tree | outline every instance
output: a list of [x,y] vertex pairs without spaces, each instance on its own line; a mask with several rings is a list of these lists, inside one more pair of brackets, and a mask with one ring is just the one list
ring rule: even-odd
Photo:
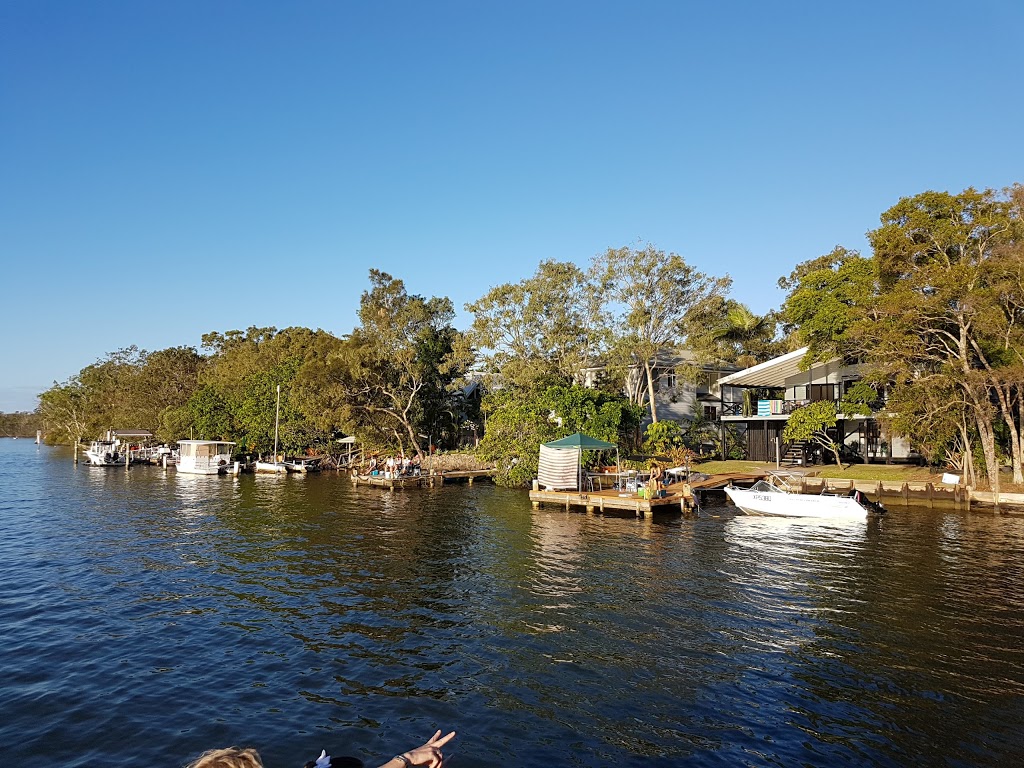
[[976,435],[973,431],[969,408],[963,391],[950,377],[942,373],[935,375],[924,372],[911,380],[891,383],[887,388],[887,407],[877,416],[886,431],[904,436],[910,443],[931,464],[942,462],[963,473],[967,484],[975,486],[977,481],[972,455],[972,448]]
[[778,279],[779,287],[789,291],[781,309],[785,332],[794,332],[800,343],[809,348],[802,364],[807,367],[816,362],[842,357],[847,359],[858,356],[860,351],[850,335],[855,325],[869,310],[875,291],[875,272],[871,260],[864,258],[856,251],[837,246],[830,253],[800,264],[788,277]]
[[831,436],[827,430],[837,427],[837,413],[836,404],[832,401],[816,401],[794,410],[787,421],[782,436],[786,441],[807,441],[817,444],[834,455],[837,465],[842,466],[838,443]]
[[683,447],[683,440],[684,430],[678,422],[667,420],[649,424],[645,432],[645,438],[643,446],[645,452],[652,454],[667,455],[674,450]]
[[594,364],[604,349],[604,318],[600,308],[601,292],[592,272],[585,272],[574,264],[548,260],[542,262],[533,276],[517,283],[498,285],[479,300],[466,305],[466,309],[475,316],[467,338],[483,355],[485,370],[491,374],[498,374],[503,385],[529,387],[536,383],[567,382],[579,381],[584,370]]
[[966,189],[961,193],[927,192],[902,200],[881,215],[881,227],[868,233],[879,281],[879,295],[874,303],[872,322],[860,323],[858,344],[877,373],[913,391],[918,380],[931,388],[955,388],[964,395],[953,402],[962,402],[982,448],[988,481],[996,495],[999,490],[997,434],[993,419],[1002,418],[1012,457],[1015,482],[1023,482],[1021,430],[1022,312],[1024,297],[1019,276],[1024,268],[1021,252],[1021,200],[1016,189],[1008,195]]
[[716,300],[707,301],[699,316],[695,312],[691,317],[689,343],[690,350],[696,353],[698,360],[705,362],[721,361],[744,367],[749,367],[768,360],[787,351],[783,342],[777,340],[778,318],[772,311],[762,316],[754,313],[746,305],[723,297]]
[[43,427],[42,417],[39,411],[31,412],[0,412],[0,436],[31,436]]
[[492,392],[484,398],[484,408],[487,415],[487,429],[480,446],[481,456],[496,463],[498,470],[496,483],[512,486],[527,486],[537,474],[540,444],[578,432],[609,442],[621,443],[623,436],[635,430],[643,410],[629,403],[623,396],[583,387],[577,384],[559,384],[540,389],[533,388],[505,387]]
[[87,393],[77,376],[73,377],[62,383],[55,382],[51,388],[40,394],[40,412],[42,416],[47,441],[57,443],[64,442],[76,444],[89,434],[96,434],[97,422],[90,412]]
[[611,318],[612,343],[610,359],[621,368],[640,370],[642,386],[631,393],[633,403],[649,406],[652,422],[657,422],[654,395],[658,355],[671,354],[683,346],[691,329],[690,321],[704,312],[708,303],[721,300],[731,284],[730,278],[711,278],[693,268],[679,255],[658,250],[649,245],[637,249],[625,248],[611,249],[595,260],[595,267],[599,268]]
[[132,377],[131,396],[135,404],[135,426],[153,431],[162,440],[168,442],[178,439],[183,435],[177,431],[175,421],[170,412],[183,408],[198,388],[200,376],[206,361],[194,348],[182,346],[156,351],[146,355],[136,374]]
[[312,362],[304,372],[302,383],[309,404],[317,403],[330,414],[331,421],[359,434],[367,441],[387,444],[421,454],[421,444],[417,435],[430,429],[431,422],[453,397],[453,382],[465,372],[469,359],[458,355],[460,334],[450,325],[455,312],[449,299],[409,295],[402,281],[373,268],[370,272],[371,289],[361,295],[359,314],[360,326],[324,358]]

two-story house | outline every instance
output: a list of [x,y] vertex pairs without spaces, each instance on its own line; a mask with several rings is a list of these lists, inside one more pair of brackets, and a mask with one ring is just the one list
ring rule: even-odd
[[[840,358],[813,364],[808,370],[801,370],[801,363],[807,351],[806,347],[719,379],[724,399],[730,390],[739,393],[729,395],[722,414],[723,422],[741,425],[745,433],[747,456],[750,460],[803,464],[821,460],[812,448],[800,444],[788,444],[781,435],[793,410],[809,403],[824,400],[839,404],[850,387],[862,378],[859,366],[844,365]],[[862,460],[866,456],[869,461],[907,460],[913,456],[906,441],[898,437],[884,435],[876,419],[870,416],[844,414],[840,412],[836,427],[829,433],[833,440],[843,446],[851,460]]]

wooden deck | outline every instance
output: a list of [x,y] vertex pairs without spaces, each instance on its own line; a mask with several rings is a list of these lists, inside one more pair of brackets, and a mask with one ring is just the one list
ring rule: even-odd
[[614,490],[592,491],[588,492],[531,490],[529,496],[535,508],[543,504],[560,506],[566,509],[581,508],[588,512],[622,511],[631,512],[640,517],[658,512],[677,513],[689,511],[692,506],[692,496],[684,496],[681,490],[668,489],[663,497],[652,499],[641,498],[637,493],[625,493]]
[[689,483],[677,482],[666,486],[664,496],[653,499],[641,498],[637,493],[622,492],[618,490],[600,490],[583,492],[531,490],[529,498],[536,508],[543,504],[560,506],[566,509],[581,508],[589,512],[621,511],[632,512],[639,517],[659,513],[680,513],[687,514],[693,510],[695,495],[704,490],[720,489],[731,483],[738,485],[751,485],[764,477],[764,473],[725,473]]
[[351,476],[353,484],[386,488],[390,490],[425,487],[434,487],[457,481],[464,481],[471,485],[478,479],[492,479],[497,470],[493,468],[486,469],[440,472],[410,476],[386,477],[382,475],[364,475],[353,472]]

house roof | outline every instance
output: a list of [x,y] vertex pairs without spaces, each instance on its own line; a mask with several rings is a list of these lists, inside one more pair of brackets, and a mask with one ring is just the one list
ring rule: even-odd
[[794,351],[721,378],[718,384],[739,387],[784,387],[787,378],[800,373],[800,364],[808,348],[803,347]]

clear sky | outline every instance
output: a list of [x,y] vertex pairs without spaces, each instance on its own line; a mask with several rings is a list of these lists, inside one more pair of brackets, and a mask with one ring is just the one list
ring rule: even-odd
[[449,296],[460,309],[495,285],[528,277],[545,258],[583,263],[609,247],[650,243],[710,273],[732,275],[733,297],[760,313],[780,305],[777,277],[838,244],[866,250],[864,234],[899,197],[931,189],[1001,188],[1024,178],[1021,42],[1024,4],[1018,0],[895,2],[603,2],[599,0],[374,2],[217,0],[0,0],[0,407],[4,411],[35,408],[35,394],[119,347],[198,346],[203,332],[273,324],[349,332],[371,266],[401,277],[411,293]]

